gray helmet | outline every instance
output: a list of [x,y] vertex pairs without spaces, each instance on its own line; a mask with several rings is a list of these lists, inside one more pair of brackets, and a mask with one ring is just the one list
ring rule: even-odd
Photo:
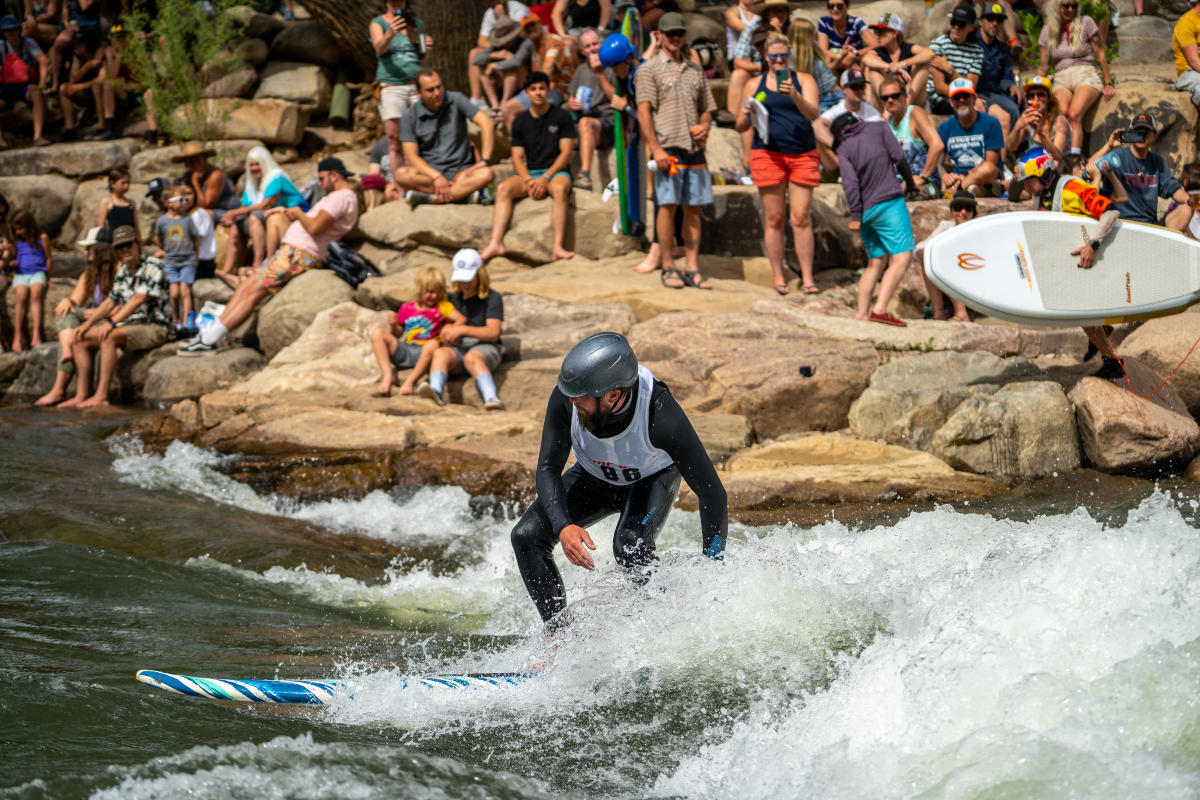
[[557,383],[559,390],[568,397],[601,396],[614,389],[630,387],[638,380],[638,364],[636,356],[625,337],[616,332],[602,332],[588,337],[574,346],[564,358]]

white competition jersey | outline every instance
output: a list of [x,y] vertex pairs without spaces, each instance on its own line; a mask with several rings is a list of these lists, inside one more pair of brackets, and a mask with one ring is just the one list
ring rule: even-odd
[[590,474],[612,484],[627,485],[657,473],[671,465],[674,461],[666,452],[653,446],[648,437],[649,411],[654,379],[649,369],[639,364],[638,370],[639,384],[637,403],[631,422],[624,432],[610,438],[599,438],[584,429],[579,422],[577,410],[572,407],[571,434],[573,452],[578,463]]

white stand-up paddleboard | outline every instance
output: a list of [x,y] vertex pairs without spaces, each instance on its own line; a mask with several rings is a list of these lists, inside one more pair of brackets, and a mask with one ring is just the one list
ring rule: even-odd
[[993,214],[962,223],[934,237],[925,245],[924,264],[929,279],[946,293],[964,302],[967,306],[996,317],[1032,327],[1062,327],[1122,323],[1176,312],[1200,300],[1200,243],[1167,228],[1119,221],[1099,249],[1095,266],[1086,270],[1078,267],[1078,258],[1069,254],[1092,237],[1100,225],[1095,219],[1062,213],[1029,211]]

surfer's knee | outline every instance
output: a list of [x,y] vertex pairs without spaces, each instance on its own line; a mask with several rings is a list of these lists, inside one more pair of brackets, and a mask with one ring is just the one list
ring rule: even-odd
[[551,551],[556,538],[550,530],[548,525],[535,510],[532,506],[514,526],[510,534],[510,539],[514,552],[519,558],[524,555],[534,556]]

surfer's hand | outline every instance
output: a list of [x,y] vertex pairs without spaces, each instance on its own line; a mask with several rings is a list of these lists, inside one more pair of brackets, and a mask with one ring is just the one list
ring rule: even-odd
[[1095,264],[1095,252],[1090,244],[1086,244],[1076,250],[1072,251],[1071,255],[1079,257],[1078,266],[1083,269],[1089,269]]
[[594,563],[587,549],[595,550],[596,546],[587,531],[579,525],[567,525],[559,534],[564,553],[572,564],[590,570],[594,569]]

